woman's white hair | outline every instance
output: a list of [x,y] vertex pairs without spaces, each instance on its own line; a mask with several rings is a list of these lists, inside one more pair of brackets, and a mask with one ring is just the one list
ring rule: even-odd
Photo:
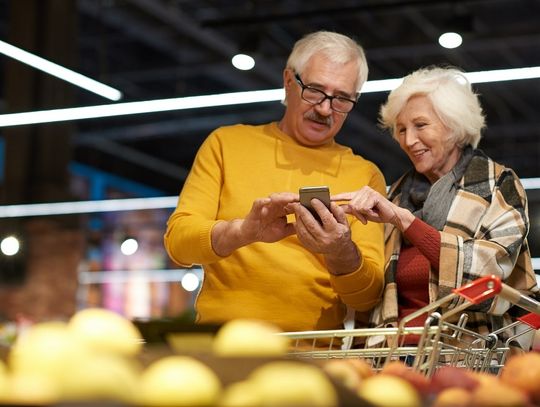
[[451,67],[428,67],[417,70],[405,77],[401,85],[392,91],[389,95],[386,103],[380,108],[379,117],[379,122],[382,127],[391,131],[393,137],[397,139],[396,130],[396,121],[399,114],[411,97],[424,94],[431,102],[436,113],[445,126],[449,129],[456,145],[462,148],[469,144],[476,148],[480,140],[482,131],[485,126],[485,118],[477,95],[473,91],[470,83],[461,70]]
[[318,31],[307,35],[296,42],[286,63],[286,67],[301,75],[309,59],[315,54],[322,53],[326,58],[335,63],[344,64],[356,60],[358,71],[358,76],[356,82],[356,91],[359,93],[368,76],[368,66],[363,48],[353,39],[342,34],[326,31]]

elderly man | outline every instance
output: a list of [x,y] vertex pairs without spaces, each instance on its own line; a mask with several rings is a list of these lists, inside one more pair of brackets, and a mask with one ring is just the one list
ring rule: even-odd
[[286,110],[280,121],[254,126],[242,124],[219,128],[210,134],[201,147],[180,195],[178,206],[169,219],[164,243],[171,258],[180,265],[202,264],[204,271],[204,281],[196,302],[197,323],[221,323],[236,318],[255,318],[269,321],[288,331],[337,329],[342,327],[347,305],[358,311],[369,311],[379,300],[383,285],[383,226],[376,223],[363,224],[332,202],[329,209],[315,199],[312,203],[321,219],[317,221],[307,209],[290,203],[297,201],[299,187],[326,184],[334,194],[366,186],[385,194],[385,180],[377,167],[334,140],[351,110],[355,107],[360,90],[367,79],[368,68],[362,47],[346,35],[323,31],[307,35],[295,44],[283,73]]

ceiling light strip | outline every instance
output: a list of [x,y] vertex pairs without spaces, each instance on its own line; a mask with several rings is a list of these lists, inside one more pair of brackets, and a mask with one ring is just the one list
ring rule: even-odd
[[[121,211],[154,209],[173,208],[177,207],[178,196],[166,196],[163,197],[135,198],[85,201],[63,202],[31,204],[26,204],[8,205],[0,206],[0,218],[30,217],[35,216],[64,215],[84,213],[91,213]],[[523,178],[521,181],[525,189],[540,189],[540,178]]]
[[500,70],[484,71],[464,73],[465,75],[471,83],[482,83],[517,80],[540,78],[540,66],[535,67],[530,67],[510,69]]
[[111,283],[123,283],[133,281],[137,279],[144,280],[150,280],[154,282],[174,282],[181,281],[186,273],[193,273],[202,281],[202,268],[198,265],[197,267],[186,269],[166,269],[144,270],[121,270],[99,271],[82,271],[78,273],[79,283],[84,285],[88,284]]
[[62,215],[104,212],[139,210],[167,208],[173,208],[177,206],[178,196],[170,196],[168,197],[158,197],[142,198],[120,199],[85,201],[64,202],[29,204],[10,205],[0,206],[0,218],[30,217],[35,216]]
[[[284,89],[276,89],[240,92],[153,100],[72,108],[16,113],[0,115],[0,127],[24,125],[55,122],[108,117],[189,109],[274,101],[282,100],[284,96]],[[479,83],[540,78],[540,67],[530,67],[512,69],[471,72],[465,74],[472,83]],[[370,81],[365,83],[361,93],[382,92],[392,90],[401,83],[402,78]]]
[[106,98],[110,100],[117,101],[122,98],[122,93],[116,89],[83,75],[40,57],[0,40],[0,53],[24,63],[44,72],[82,88]]
[[527,190],[540,189],[540,178],[536,177],[537,178],[524,178],[520,179],[521,182],[525,190],[526,189]]
[[114,104],[40,111],[0,115],[0,127],[45,123],[107,117],[180,110],[199,108],[252,103],[274,101],[283,99],[284,94],[283,88],[273,90],[266,90],[242,92],[175,98]]

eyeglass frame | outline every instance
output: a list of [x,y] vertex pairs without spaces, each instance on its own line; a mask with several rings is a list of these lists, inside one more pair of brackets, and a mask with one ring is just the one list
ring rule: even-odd
[[[338,113],[350,113],[356,106],[359,93],[356,94],[356,100],[351,99],[341,96],[332,96],[327,94],[323,91],[317,88],[304,84],[300,77],[299,73],[294,72],[294,77],[296,81],[301,88],[301,99],[312,105],[319,105],[323,103],[327,98],[330,102],[330,108],[334,111]],[[323,97],[320,101],[315,103],[304,98],[304,91],[307,89],[321,93]],[[353,103],[351,109],[347,111],[336,110],[333,105],[333,100],[335,99],[336,99]]]

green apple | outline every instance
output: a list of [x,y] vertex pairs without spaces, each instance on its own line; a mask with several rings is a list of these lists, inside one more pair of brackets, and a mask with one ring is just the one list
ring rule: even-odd
[[311,364],[297,361],[272,361],[257,368],[249,375],[248,379],[258,395],[259,399],[263,401],[263,405],[276,406],[291,406],[330,407],[338,405],[338,398],[336,390],[329,379],[319,367]]
[[69,327],[76,337],[81,341],[85,343],[95,351],[111,353],[127,356],[132,356],[137,354],[141,351],[143,344],[142,335],[135,325],[127,318],[113,311],[102,308],[88,308],[79,311],[73,315],[69,321]]
[[175,355],[163,357],[152,363],[142,374],[140,382],[140,391],[139,402],[144,406],[158,406],[162,407],[173,406],[210,406],[216,403],[221,393],[222,387],[220,380],[214,372],[206,365],[192,357]]
[[387,407],[419,407],[423,404],[420,397],[414,386],[404,379],[396,376],[384,374],[378,374],[368,378],[362,382],[358,391],[359,396],[369,402],[376,406]]
[[289,340],[287,337],[278,335],[281,331],[278,327],[268,322],[251,319],[236,319],[228,322],[223,325],[215,336],[213,343],[213,350],[216,355],[223,356],[282,356],[286,354],[289,346]]

